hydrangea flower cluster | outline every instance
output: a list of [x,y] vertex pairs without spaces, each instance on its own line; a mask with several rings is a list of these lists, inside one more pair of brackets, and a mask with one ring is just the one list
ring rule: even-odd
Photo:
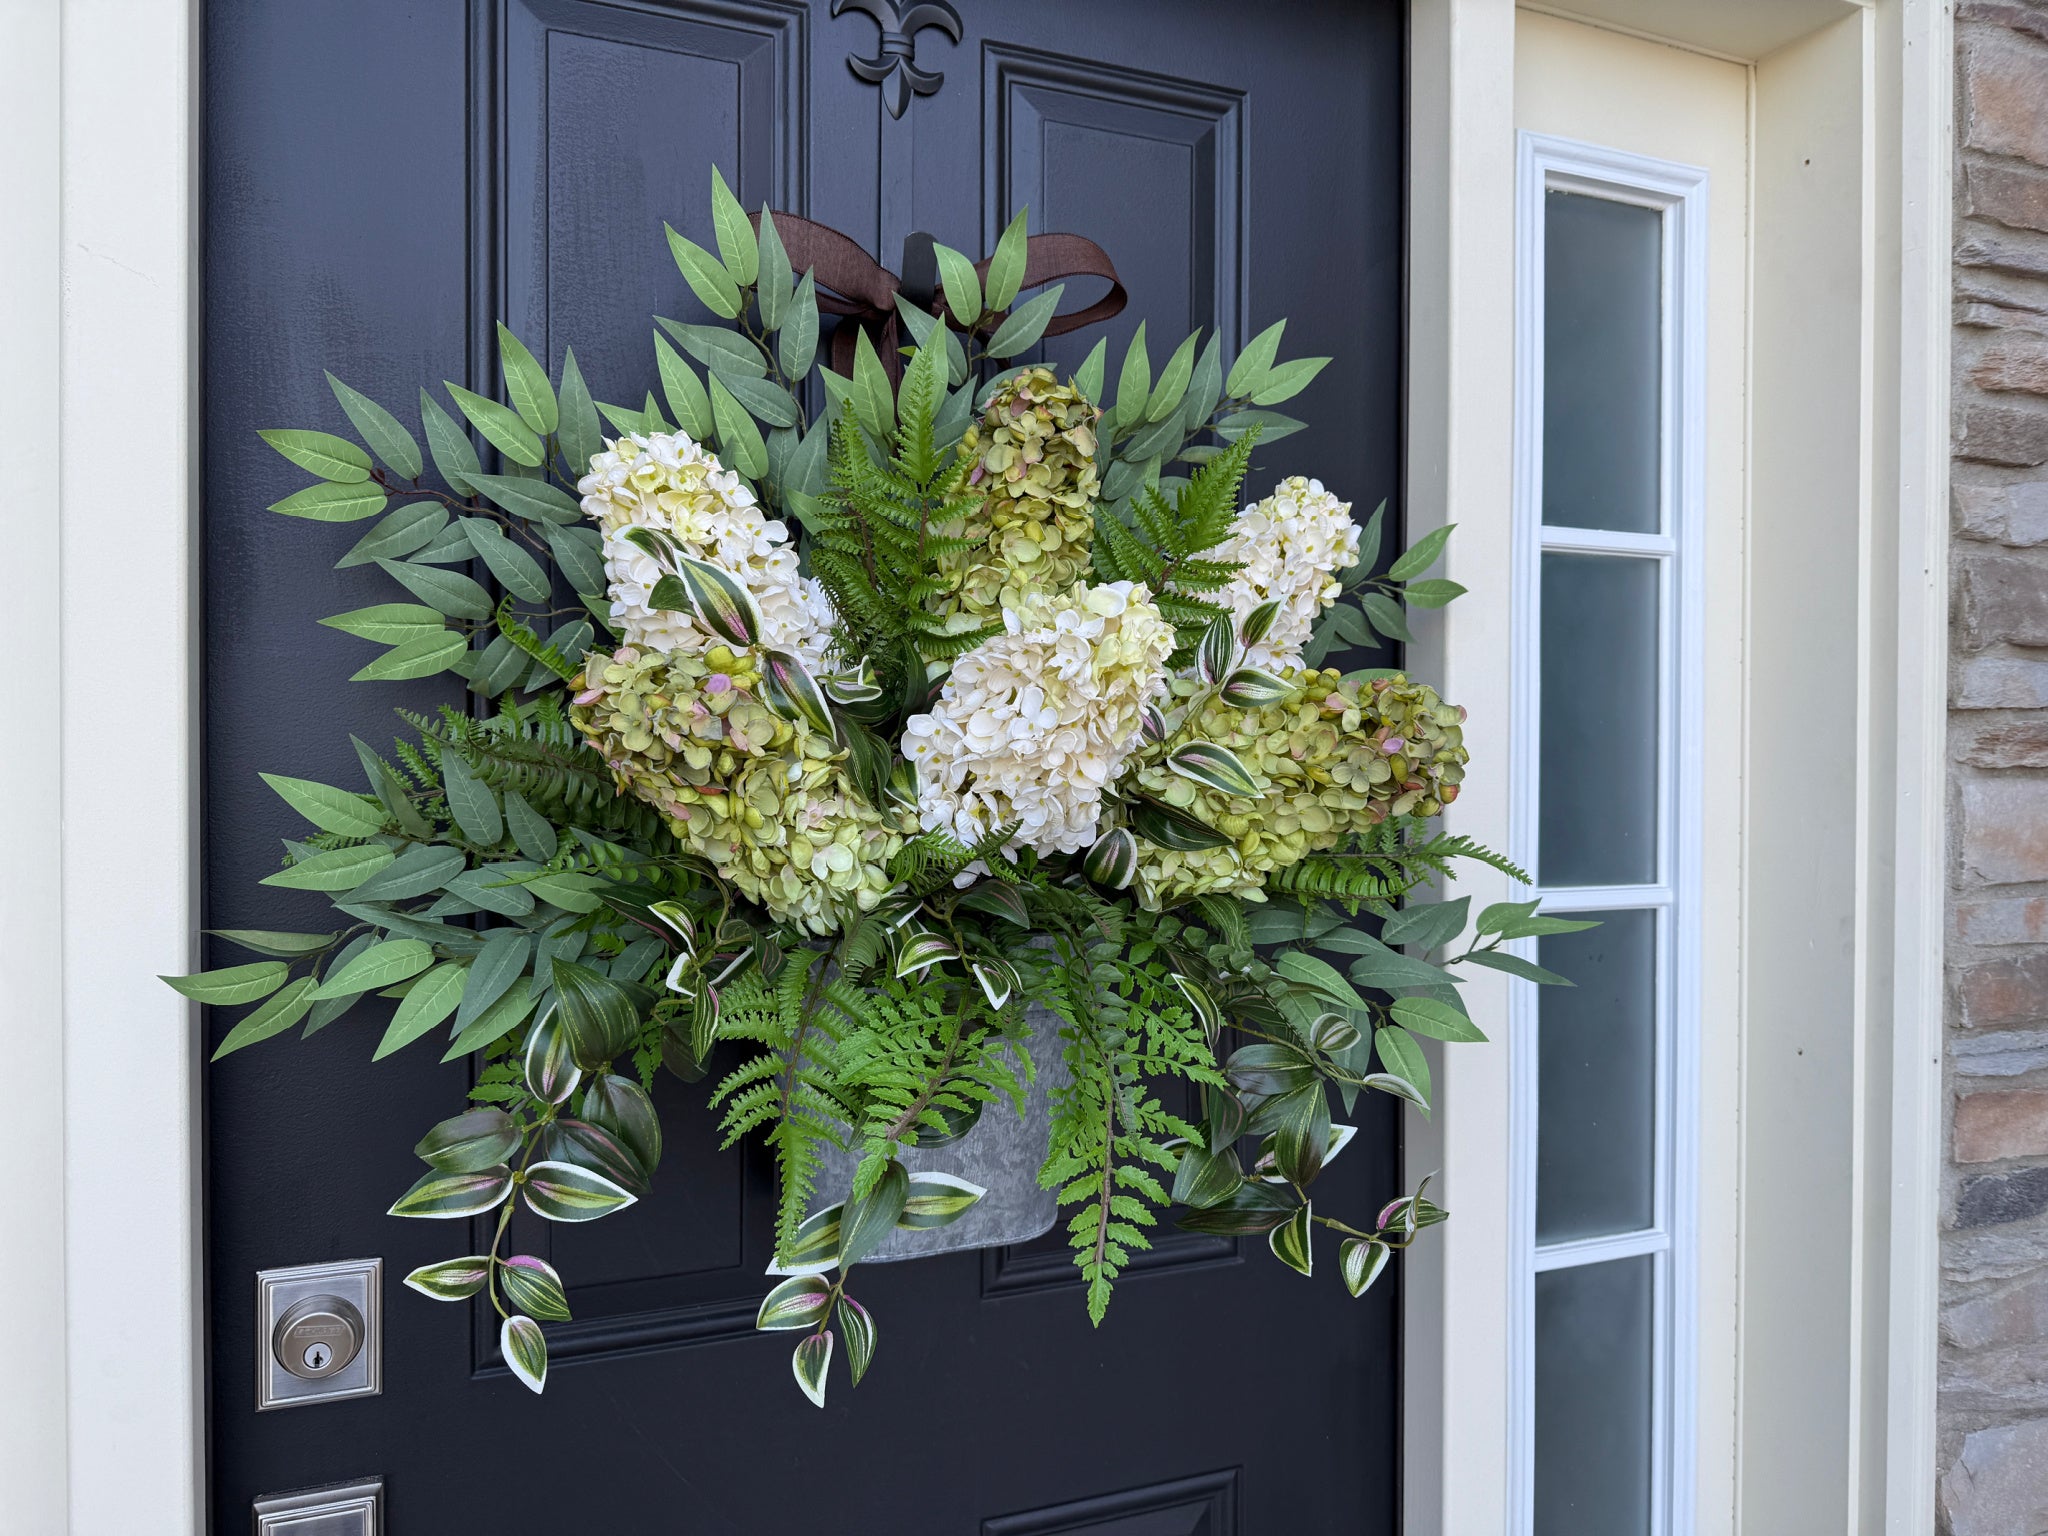
[[919,775],[919,820],[927,830],[943,829],[970,846],[1004,824],[1020,824],[1013,844],[1045,853],[1082,851],[1096,839],[1103,796],[1141,739],[1143,708],[1163,691],[1174,635],[1141,584],[1122,582],[1097,586],[1077,583],[1063,592],[1028,591],[1003,613],[1006,632],[983,642],[958,660],[933,710],[906,721],[902,750]]
[[1030,591],[1062,591],[1088,573],[1093,529],[1093,505],[1098,491],[1095,426],[1100,413],[1075,387],[1061,384],[1049,368],[1026,369],[993,393],[978,420],[969,425],[960,445],[963,461],[971,464],[966,484],[983,495],[961,532],[980,546],[971,554],[943,559],[940,569],[956,582],[959,611],[985,619],[1018,605]]
[[821,584],[802,574],[784,522],[763,517],[751,487],[685,434],[650,433],[625,436],[594,457],[578,485],[584,512],[600,526],[614,625],[625,642],[663,652],[702,652],[717,642],[689,614],[651,607],[650,593],[665,571],[655,558],[623,537],[630,527],[654,528],[670,536],[686,554],[724,568],[745,584],[760,611],[767,645],[792,652],[816,669],[824,664],[835,615]]
[[[1432,689],[1398,676],[1351,684],[1335,671],[1284,667],[1277,675],[1292,687],[1281,699],[1246,707],[1225,702],[1215,689],[1183,677],[1172,684],[1180,719],[1160,740],[1147,743],[1136,757],[1128,787],[1187,814],[1233,840],[1221,846],[1185,852],[1139,840],[1136,881],[1141,900],[1149,909],[1213,891],[1261,901],[1267,875],[1394,815],[1433,816],[1457,796],[1468,754],[1463,743],[1463,709],[1443,703]],[[1174,772],[1165,759],[1191,741],[1226,746],[1251,773],[1259,791],[1256,796],[1233,796]]]
[[1247,650],[1250,664],[1262,667],[1298,664],[1319,615],[1334,602],[1342,587],[1334,575],[1356,563],[1360,534],[1350,515],[1350,506],[1325,489],[1319,480],[1296,476],[1281,481],[1272,494],[1242,511],[1231,537],[1208,557],[1243,566],[1216,599],[1241,623],[1255,607],[1277,598],[1281,605],[1266,636]]
[[589,653],[570,717],[611,768],[618,786],[661,811],[679,842],[712,864],[745,895],[815,933],[834,931],[838,903],[872,909],[889,885],[885,866],[915,825],[905,811],[867,806],[845,778],[842,753],[800,721],[785,720],[759,702],[761,674],[754,658],[715,644],[702,654],[627,646]]

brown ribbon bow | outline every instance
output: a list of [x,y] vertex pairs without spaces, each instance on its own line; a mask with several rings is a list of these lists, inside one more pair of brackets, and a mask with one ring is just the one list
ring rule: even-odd
[[[832,342],[833,370],[851,376],[859,330],[868,331],[892,380],[900,374],[900,318],[895,301],[903,282],[854,240],[835,229],[783,211],[773,211],[775,227],[795,272],[813,271],[820,312],[853,319],[854,324],[837,326]],[[1028,237],[1025,269],[1019,289],[1027,289],[1060,279],[1079,276],[1103,277],[1110,283],[1107,293],[1085,308],[1052,317],[1043,334],[1051,337],[1112,317],[1126,307],[1127,295],[1106,252],[1092,241],[1078,235],[1055,233]],[[989,261],[983,260],[975,268],[985,281]],[[942,301],[933,297],[934,312],[941,312]]]

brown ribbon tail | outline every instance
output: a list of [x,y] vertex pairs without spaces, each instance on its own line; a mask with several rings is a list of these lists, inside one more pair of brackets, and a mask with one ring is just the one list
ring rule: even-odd
[[[857,352],[857,331],[868,331],[892,380],[900,374],[901,360],[898,354],[898,317],[894,303],[900,279],[846,234],[792,213],[777,210],[772,213],[776,230],[795,272],[811,271],[818,289],[818,306],[822,313],[851,318],[855,323],[836,326],[830,346],[833,371],[850,377]],[[758,233],[759,215],[749,215]]]
[[[1054,315],[1043,334],[1058,335],[1111,318],[1125,309],[1129,297],[1106,251],[1087,237],[1064,233],[1034,235],[1027,240],[1025,269],[1019,289],[1033,288],[1053,281],[1080,276],[1107,278],[1110,285],[1107,293],[1082,309]],[[975,269],[985,280],[989,263],[983,260]]]

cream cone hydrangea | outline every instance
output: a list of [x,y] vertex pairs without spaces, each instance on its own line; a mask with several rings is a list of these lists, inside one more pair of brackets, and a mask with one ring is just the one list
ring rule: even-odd
[[1121,582],[1097,586],[1077,583],[1062,593],[1032,592],[1003,614],[1006,629],[960,657],[932,711],[907,720],[902,751],[919,775],[919,820],[928,831],[942,829],[969,846],[1011,821],[1021,824],[1012,844],[1045,853],[1082,851],[1096,839],[1103,795],[1140,739],[1143,707],[1162,691],[1175,636],[1141,583]]
[[614,625],[625,643],[664,652],[703,653],[717,641],[687,614],[650,608],[648,598],[664,571],[658,562],[623,536],[630,527],[651,527],[670,535],[692,557],[720,566],[746,585],[762,615],[764,645],[794,653],[815,671],[824,668],[834,615],[821,585],[801,572],[784,523],[764,517],[751,490],[699,443],[681,433],[625,436],[593,458],[578,487],[584,512],[600,526]]
[[1319,615],[1333,603],[1342,588],[1334,575],[1357,562],[1360,533],[1350,515],[1350,503],[1340,501],[1317,480],[1296,476],[1281,481],[1272,494],[1242,512],[1230,538],[1205,555],[1208,559],[1237,563],[1243,567],[1212,600],[1228,608],[1240,624],[1253,609],[1270,600],[1280,599],[1280,607],[1264,640],[1248,648],[1248,663],[1265,668],[1298,664]]

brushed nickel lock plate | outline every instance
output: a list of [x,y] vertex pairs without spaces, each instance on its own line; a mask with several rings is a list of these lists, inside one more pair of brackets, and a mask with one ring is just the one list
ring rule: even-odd
[[351,1483],[260,1497],[253,1506],[255,1536],[383,1536],[381,1479],[366,1479]]
[[381,1259],[372,1258],[266,1270],[257,1275],[256,1404],[259,1411],[378,1394],[381,1390]]

